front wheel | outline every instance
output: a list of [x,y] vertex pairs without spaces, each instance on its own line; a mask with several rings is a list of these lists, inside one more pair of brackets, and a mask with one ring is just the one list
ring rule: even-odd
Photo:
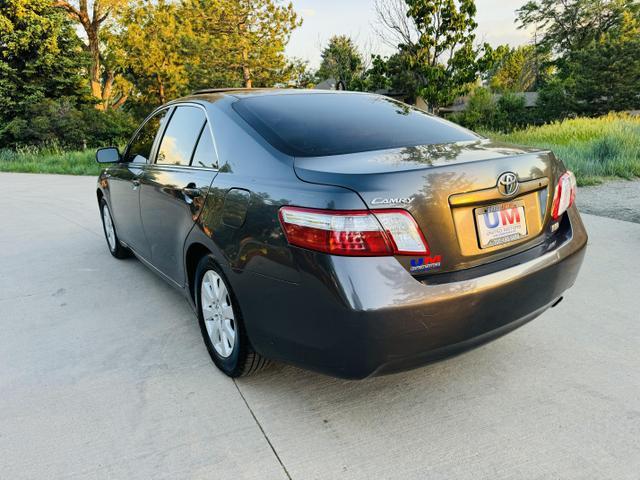
[[109,207],[104,197],[100,202],[100,208],[104,234],[110,252],[115,258],[122,259],[129,256],[129,250],[121,244],[118,238],[113,221]]
[[205,344],[213,362],[222,372],[232,378],[250,375],[268,366],[268,361],[252,349],[246,334],[237,302],[227,281],[212,256],[208,255],[199,262],[195,277],[197,289],[196,298],[199,322]]

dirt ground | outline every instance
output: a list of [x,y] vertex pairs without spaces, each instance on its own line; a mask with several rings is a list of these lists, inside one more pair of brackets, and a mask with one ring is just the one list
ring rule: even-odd
[[631,181],[623,180],[618,180],[605,183],[601,185],[590,187],[583,187],[579,188],[577,196],[577,204],[581,212],[632,222],[640,223],[640,180]]

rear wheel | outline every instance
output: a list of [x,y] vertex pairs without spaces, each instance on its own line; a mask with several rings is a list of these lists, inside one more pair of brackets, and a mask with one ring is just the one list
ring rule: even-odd
[[128,257],[130,254],[129,250],[121,244],[118,238],[113,221],[109,207],[104,197],[100,202],[101,215],[105,237],[110,252],[115,258],[122,259]]
[[238,377],[252,374],[266,367],[269,362],[263,357],[252,349],[246,333],[237,302],[226,279],[211,255],[206,255],[199,263],[195,273],[196,287],[196,301],[200,326],[205,344],[214,363],[222,372],[231,377]]

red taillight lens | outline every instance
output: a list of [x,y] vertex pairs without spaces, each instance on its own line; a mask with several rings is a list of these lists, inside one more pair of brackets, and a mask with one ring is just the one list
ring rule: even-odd
[[297,246],[336,255],[359,256],[387,256],[397,254],[419,255],[428,253],[427,245],[415,221],[408,212],[401,210],[386,210],[374,212],[366,211],[342,211],[320,210],[295,207],[282,207],[279,214],[282,226],[289,243]]
[[574,204],[577,191],[577,184],[575,176],[572,172],[568,171],[561,175],[555,190],[552,208],[552,216],[555,221]]

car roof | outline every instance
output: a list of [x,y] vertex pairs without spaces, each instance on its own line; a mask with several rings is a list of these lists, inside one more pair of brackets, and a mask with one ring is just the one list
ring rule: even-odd
[[[222,96],[229,96],[237,98],[271,95],[321,94],[363,94],[362,92],[326,90],[306,89],[284,88],[214,88],[199,90],[186,97],[179,99],[183,101],[187,99],[193,100],[198,99],[203,100],[216,99]],[[364,93],[370,95],[372,93]]]

